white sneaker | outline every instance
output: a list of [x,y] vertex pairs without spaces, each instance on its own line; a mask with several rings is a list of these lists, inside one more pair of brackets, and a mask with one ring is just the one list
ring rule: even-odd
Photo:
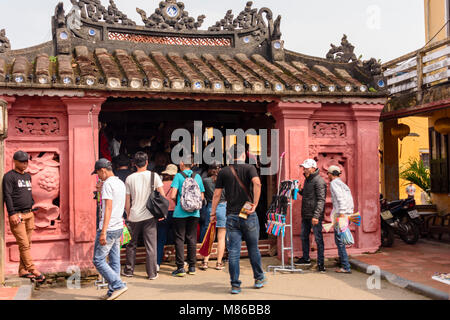
[[127,286],[126,288],[125,286],[124,288],[114,291],[110,297],[106,299],[109,300],[113,300],[117,299],[117,298],[128,290]]
[[160,270],[160,265],[157,265],[157,272],[161,271]]

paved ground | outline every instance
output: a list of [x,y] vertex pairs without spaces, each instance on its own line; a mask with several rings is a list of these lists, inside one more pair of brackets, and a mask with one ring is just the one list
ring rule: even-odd
[[396,238],[393,247],[389,248],[381,248],[379,253],[353,256],[353,258],[368,264],[379,266],[382,270],[387,271],[403,278],[429,286],[441,291],[446,292],[450,294],[450,286],[432,279],[431,277],[437,272],[442,273],[450,273],[450,243],[439,242],[421,239],[414,245],[408,245],[399,238]]
[[18,287],[14,288],[2,287],[0,287],[0,300],[13,300],[17,293],[19,289]]
[[[241,266],[242,293],[238,295],[230,295],[229,276],[227,270],[219,271],[212,269],[205,271],[198,270],[196,275],[187,275],[183,278],[176,278],[169,275],[174,269],[174,265],[162,265],[159,278],[153,281],[145,279],[145,271],[143,265],[138,266],[134,278],[126,278],[129,289],[119,300],[256,300],[294,300],[327,299],[369,300],[425,300],[426,298],[395,286],[386,281],[381,281],[381,289],[368,290],[366,283],[369,275],[355,271],[351,275],[334,273],[334,268],[328,268],[327,273],[322,274],[309,270],[301,274],[282,273],[267,273],[268,281],[267,285],[261,289],[254,289],[251,268],[248,259],[242,259]],[[106,291],[97,289],[92,284],[78,289],[56,288],[43,288],[34,292],[33,299],[38,300],[89,300],[96,299]],[[265,269],[270,265],[279,265],[279,260],[267,257],[262,259]]]

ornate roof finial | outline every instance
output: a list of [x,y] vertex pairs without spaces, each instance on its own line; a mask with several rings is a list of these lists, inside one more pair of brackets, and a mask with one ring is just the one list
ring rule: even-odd
[[346,63],[353,62],[358,60],[355,54],[354,53],[354,49],[355,47],[348,42],[347,37],[344,33],[342,40],[341,41],[341,46],[338,47],[332,44],[331,43],[331,48],[327,54],[326,57],[328,60],[332,60],[336,62]]
[[127,15],[120,11],[113,0],[109,0],[110,4],[107,9],[102,5],[100,0],[71,0],[71,2],[74,6],[78,6],[81,11],[81,18],[84,19],[89,20],[96,23],[103,20],[108,24],[121,24],[127,26],[133,26],[137,24],[126,16]]
[[176,30],[196,30],[200,28],[206,17],[205,15],[201,15],[197,18],[197,22],[193,17],[190,17],[188,12],[184,10],[185,6],[183,2],[177,2],[174,0],[166,0],[160,2],[159,6],[152,15],[148,17],[145,11],[137,7],[136,10],[140,15],[147,28],[156,29],[168,29],[172,28]]
[[0,53],[3,53],[7,51],[10,51],[11,47],[9,39],[6,37],[6,33],[5,29],[1,29],[3,30],[0,30]]

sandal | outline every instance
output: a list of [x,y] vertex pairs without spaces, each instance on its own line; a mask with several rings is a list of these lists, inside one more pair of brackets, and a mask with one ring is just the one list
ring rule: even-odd
[[46,279],[44,275],[42,273],[41,275],[32,279],[32,281],[36,283],[41,284],[45,283]]
[[224,264],[222,263],[217,262],[216,264],[216,268],[214,269],[219,270],[223,270],[224,268]]
[[203,261],[201,267],[200,265],[200,269],[205,271],[206,270],[208,269],[208,262]]
[[22,278],[31,279],[29,280],[36,278],[36,276],[34,274],[30,273],[22,275],[19,276]]

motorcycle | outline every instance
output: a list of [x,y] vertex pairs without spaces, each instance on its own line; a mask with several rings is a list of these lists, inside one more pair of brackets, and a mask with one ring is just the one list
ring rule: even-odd
[[388,247],[392,246],[394,239],[394,234],[399,235],[402,240],[408,244],[414,244],[419,240],[420,232],[420,228],[422,221],[418,212],[415,207],[415,201],[413,197],[405,199],[389,202],[380,195],[381,221],[381,234],[382,246]]

